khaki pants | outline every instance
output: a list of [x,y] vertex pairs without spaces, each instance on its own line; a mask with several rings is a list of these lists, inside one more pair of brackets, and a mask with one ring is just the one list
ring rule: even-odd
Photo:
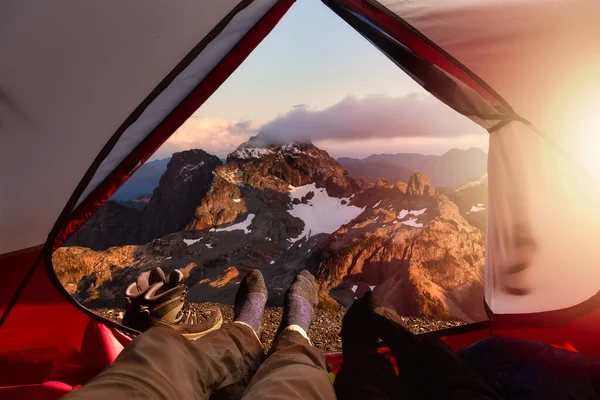
[[327,373],[325,359],[321,352],[312,346],[306,338],[294,330],[284,330],[276,340],[269,354],[265,359],[263,347],[251,328],[242,324],[232,323],[195,341],[189,341],[178,333],[167,328],[153,328],[140,335],[127,346],[115,361],[95,378],[81,388],[63,397],[68,400],[89,399],[127,400],[138,399],[208,399],[212,394],[219,398],[270,399],[335,399],[335,394]]

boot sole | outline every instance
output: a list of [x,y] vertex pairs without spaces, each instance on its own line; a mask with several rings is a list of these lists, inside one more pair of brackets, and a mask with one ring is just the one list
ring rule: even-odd
[[184,333],[183,336],[187,338],[189,340],[196,340],[206,335],[211,332],[218,330],[222,325],[223,323],[223,319],[222,315],[219,315],[219,319],[217,321],[214,326],[207,330],[197,333]]

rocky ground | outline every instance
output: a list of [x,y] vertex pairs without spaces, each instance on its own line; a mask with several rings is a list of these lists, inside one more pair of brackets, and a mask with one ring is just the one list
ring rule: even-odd
[[[339,334],[341,327],[344,311],[335,311],[318,309],[308,334],[315,347],[325,352],[333,352],[341,350],[341,341]],[[464,323],[457,321],[443,321],[412,317],[401,317],[404,324],[412,333],[419,334],[462,325]],[[266,307],[265,314],[263,320],[263,333],[261,339],[266,349],[270,348],[281,319],[282,311],[282,307]],[[110,320],[120,323],[124,311],[121,309],[92,309],[95,313]],[[208,303],[193,303],[193,307],[201,308],[206,305],[214,305],[220,307],[226,324],[231,322],[233,317],[233,306],[231,305]]]

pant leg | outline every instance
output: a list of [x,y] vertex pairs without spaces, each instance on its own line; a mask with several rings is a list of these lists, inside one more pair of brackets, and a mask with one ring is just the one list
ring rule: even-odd
[[328,375],[325,357],[319,350],[312,346],[302,334],[295,330],[287,329],[279,334],[269,354],[255,374],[243,395],[243,400],[294,399],[336,399],[335,394]]
[[174,330],[166,328],[153,328],[140,335],[125,348],[115,361],[95,378],[79,389],[66,396],[67,400],[90,399],[128,400],[137,399],[207,399],[216,390],[242,380],[248,381],[264,357],[264,348],[250,327],[240,324],[232,323],[195,341],[190,341]]

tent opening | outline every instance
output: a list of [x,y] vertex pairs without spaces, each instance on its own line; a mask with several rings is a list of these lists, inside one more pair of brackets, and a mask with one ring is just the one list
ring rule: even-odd
[[[240,281],[251,268],[260,268],[268,282],[271,306],[281,307],[284,291],[299,270],[310,269],[319,284],[322,319],[329,328],[323,350],[339,350],[338,332],[344,310],[370,290],[393,305],[417,334],[486,320],[483,297],[487,194],[487,132],[432,96],[319,1],[296,3],[282,21],[237,70],[106,203],[53,254],[53,268],[62,286],[76,301],[101,316],[120,324],[124,312],[126,288],[140,273],[160,266],[167,274],[174,269],[182,271],[192,303],[219,303],[228,316]],[[316,15],[315,31],[288,49],[283,39],[299,36],[299,21],[306,15]],[[317,44],[314,38],[327,32],[330,39]],[[277,53],[281,63],[269,63]]]

